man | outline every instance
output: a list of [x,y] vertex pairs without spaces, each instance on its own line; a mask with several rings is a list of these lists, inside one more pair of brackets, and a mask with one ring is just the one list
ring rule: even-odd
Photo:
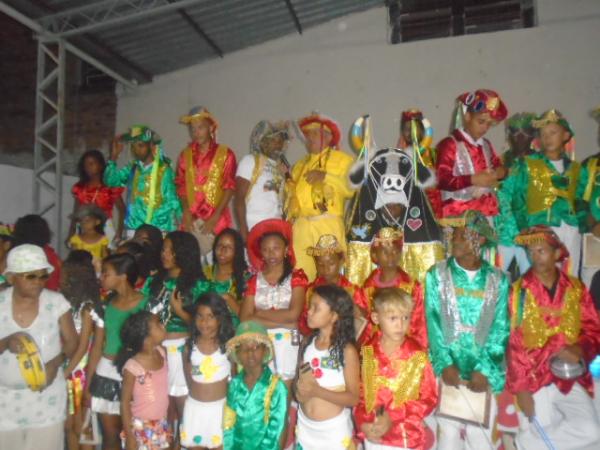
[[236,158],[232,150],[225,145],[218,144],[216,140],[216,132],[218,128],[218,123],[214,116],[204,107],[197,106],[191,109],[189,114],[181,117],[180,123],[187,125],[192,142],[180,153],[178,161],[175,181],[178,195],[181,200],[183,211],[183,229],[194,234],[199,242],[202,255],[207,255],[211,250],[215,235],[224,229],[232,226],[232,220],[228,205],[235,189]]
[[299,120],[299,126],[305,138],[305,143],[308,154],[294,165],[286,183],[286,216],[293,224],[293,244],[297,257],[297,267],[304,270],[309,280],[313,280],[317,274],[313,258],[307,254],[308,248],[315,246],[321,235],[332,234],[345,247],[345,230],[343,217],[346,200],[350,198],[353,192],[348,184],[348,174],[353,158],[337,149],[341,135],[340,127],[334,120],[322,115],[315,113]]

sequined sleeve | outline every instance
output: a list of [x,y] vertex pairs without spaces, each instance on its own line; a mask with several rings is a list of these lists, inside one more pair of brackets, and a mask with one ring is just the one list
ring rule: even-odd
[[436,265],[427,272],[425,280],[425,313],[427,324],[427,328],[431,361],[435,374],[439,376],[444,369],[453,363],[449,347],[445,341],[441,325],[440,300],[440,284],[438,278],[438,271]]

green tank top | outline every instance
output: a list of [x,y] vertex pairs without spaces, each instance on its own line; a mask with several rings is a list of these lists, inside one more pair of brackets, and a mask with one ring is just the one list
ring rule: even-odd
[[115,355],[120,351],[122,344],[120,336],[121,329],[125,321],[133,314],[144,309],[147,303],[147,298],[143,298],[136,306],[128,310],[122,310],[115,308],[110,302],[106,307],[104,315],[104,325],[105,333],[104,354],[111,356]]

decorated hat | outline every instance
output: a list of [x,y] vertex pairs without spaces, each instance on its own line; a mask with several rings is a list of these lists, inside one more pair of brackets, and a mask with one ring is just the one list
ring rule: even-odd
[[214,116],[208,111],[208,109],[202,106],[196,106],[191,109],[187,115],[181,116],[179,122],[182,124],[188,125],[192,123],[203,119],[207,119],[212,125],[213,131],[217,130],[219,126],[218,122]]
[[5,224],[0,222],[0,237],[3,238],[12,238],[14,231],[14,225],[9,224]]
[[479,89],[473,92],[467,92],[462,94],[458,97],[458,101],[462,104],[467,112],[476,113],[489,113],[491,118],[495,121],[499,122],[505,119],[508,112],[506,106],[497,93],[494,91],[486,89]]
[[384,227],[377,232],[373,238],[372,243],[372,247],[376,247],[380,245],[392,245],[402,247],[403,243],[404,236],[402,230],[389,227]]
[[53,272],[54,268],[48,261],[45,252],[41,247],[31,244],[22,244],[11,249],[7,256],[6,268],[4,274],[12,273],[16,274],[32,272],[40,270],[45,270],[49,273]]
[[267,234],[276,233],[282,235],[287,242],[288,251],[287,255],[292,265],[295,266],[295,257],[292,244],[292,228],[290,223],[281,219],[267,219],[256,224],[250,231],[248,235],[247,242],[248,255],[252,266],[255,270],[262,270],[264,263],[260,249],[260,242],[262,237]]
[[550,227],[543,225],[538,225],[523,230],[513,241],[517,244],[525,247],[530,245],[542,242],[546,242],[553,247],[560,250],[559,262],[564,260],[569,257],[569,251],[554,231]]
[[532,123],[533,128],[541,129],[550,124],[555,123],[559,124],[566,130],[570,133],[572,138],[575,134],[569,123],[566,119],[558,110],[554,109],[550,109],[534,119]]
[[274,137],[281,134],[285,141],[289,140],[288,122],[283,122],[273,123],[266,120],[260,120],[252,131],[250,139],[250,148],[253,153],[259,153],[262,151],[261,146],[262,139]]
[[460,228],[465,227],[475,231],[486,239],[486,245],[497,245],[498,239],[495,231],[489,223],[486,217],[479,210],[467,210],[464,214],[457,216],[445,217],[439,220],[439,224],[443,227]]
[[[410,122],[414,120],[420,122],[423,127],[423,136],[420,142],[419,141],[419,146],[423,148],[429,148],[433,141],[433,128],[430,121],[426,118],[420,110],[415,108],[411,108],[411,109],[403,111],[401,114],[401,125],[407,122]],[[401,132],[399,146],[402,148],[406,147],[408,144],[404,139]]]
[[419,109],[413,108],[406,110],[401,113],[401,121],[402,123],[411,121],[412,120],[417,120],[421,121],[424,117],[422,112]]
[[316,245],[308,248],[306,252],[307,255],[315,257],[319,256],[344,253],[344,249],[343,248],[335,236],[330,234],[324,234],[326,235],[321,235]]
[[325,130],[332,134],[331,147],[337,147],[340,141],[341,135],[341,128],[338,123],[331,118],[313,111],[311,115],[301,118],[298,122],[298,124],[303,133],[308,130],[317,128]]
[[156,144],[160,144],[162,141],[161,137],[154,131],[146,125],[134,125],[129,128],[127,133],[120,136],[121,141],[126,142],[132,143],[137,142],[142,142]]
[[233,361],[239,364],[237,356],[237,348],[244,343],[255,343],[265,345],[268,351],[264,358],[263,363],[268,363],[274,356],[274,350],[273,345],[264,326],[258,322],[252,321],[246,321],[241,323],[237,326],[235,336],[228,341],[226,345],[226,353]]
[[75,220],[80,220],[86,217],[91,216],[96,218],[104,223],[107,219],[106,213],[100,208],[94,204],[83,204],[72,214],[69,217],[70,219]]
[[509,133],[513,133],[519,130],[534,129],[532,122],[536,116],[534,113],[528,112],[521,112],[512,115],[507,121],[506,126]]

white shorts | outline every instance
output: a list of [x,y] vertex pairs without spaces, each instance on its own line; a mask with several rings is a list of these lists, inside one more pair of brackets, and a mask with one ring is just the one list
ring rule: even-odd
[[[99,414],[120,415],[120,408],[121,404],[117,397],[116,390],[120,391],[122,380],[121,375],[114,364],[114,362],[103,356],[98,363],[95,374],[99,376],[103,380],[98,380],[99,391],[99,395],[94,395],[94,383],[91,384],[91,410]],[[113,400],[108,400],[109,396]]]
[[168,396],[179,397],[188,395],[188,389],[184,373],[182,355],[187,338],[183,337],[181,338],[164,340],[162,346],[165,347],[167,355],[168,371]]
[[353,434],[353,424],[350,408],[345,408],[338,416],[322,421],[314,421],[305,416],[301,408],[299,408],[296,432],[296,440],[303,450],[345,450],[355,448],[352,440]]
[[181,444],[185,447],[192,447],[199,446],[209,448],[216,448],[222,445],[223,439],[222,420],[224,407],[226,402],[226,398],[211,402],[202,402],[194,399],[188,396],[185,402],[182,421],[180,427]]
[[273,343],[275,354],[273,360],[268,364],[273,373],[280,375],[283,380],[290,380],[294,378],[296,374],[296,370],[299,346],[291,343],[292,330],[284,328],[267,329],[269,337]]

